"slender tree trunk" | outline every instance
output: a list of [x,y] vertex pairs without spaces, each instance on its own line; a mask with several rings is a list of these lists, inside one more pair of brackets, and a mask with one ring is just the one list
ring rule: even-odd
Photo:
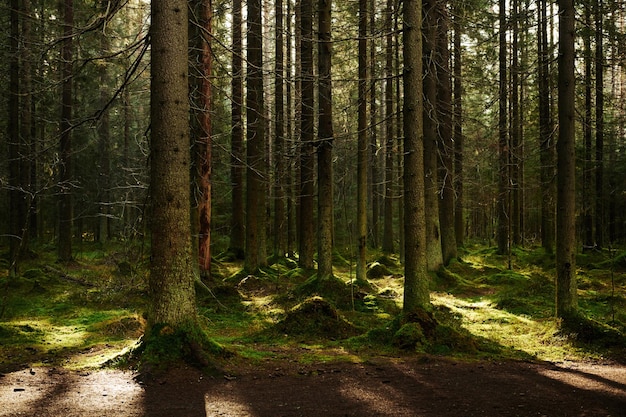
[[264,102],[263,75],[263,58],[262,13],[261,0],[248,1],[247,69],[247,93],[246,97],[247,119],[247,151],[246,182],[247,186],[246,199],[246,220],[245,269],[253,272],[266,263],[263,255],[265,251],[261,246],[266,241],[264,237],[266,232],[266,173],[264,169],[266,148],[265,137]]
[[212,104],[212,92],[211,83],[213,60],[210,42],[210,37],[212,33],[212,0],[201,0],[199,6],[199,20],[198,24],[200,28],[200,68],[199,114],[198,163],[199,187],[198,217],[199,221],[198,239],[198,262],[201,273],[210,276],[211,270],[211,234],[212,182],[211,178],[212,170],[212,120],[211,116]]
[[63,7],[63,32],[64,36],[61,47],[62,73],[62,97],[60,130],[59,165],[59,184],[60,188],[59,197],[59,220],[58,259],[62,262],[69,262],[72,258],[72,228],[73,222],[72,183],[72,123],[73,101],[73,41],[74,19],[73,0],[64,0]]
[[21,242],[23,223],[22,215],[23,206],[22,202],[24,197],[20,189],[20,170],[21,166],[20,157],[21,145],[20,118],[20,83],[19,40],[20,36],[19,23],[20,8],[18,0],[11,0],[10,5],[9,70],[8,122],[7,136],[9,157],[9,215],[9,272],[11,276],[17,276],[21,249]]
[[314,265],[314,249],[315,245],[314,220],[314,180],[315,164],[313,152],[314,134],[314,83],[313,60],[313,13],[312,0],[302,0],[300,13],[301,25],[300,51],[301,55],[301,89],[302,93],[301,126],[300,171],[301,169],[299,204],[300,209],[299,220],[299,263],[302,268],[313,269]]
[[152,206],[151,227],[151,263],[149,283],[151,306],[148,317],[149,331],[157,324],[166,324],[175,328],[195,320],[196,312],[192,254],[189,186],[190,178],[189,123],[187,40],[187,2],[183,0],[153,0],[151,4],[151,46],[152,50],[151,69],[151,187]]
[[242,0],[233,0],[232,47],[232,72],[231,87],[232,91],[231,110],[231,180],[232,187],[231,206],[231,224],[229,250],[236,259],[244,259],[245,236],[244,231],[245,218],[244,211],[244,175],[245,157],[244,150],[242,108],[244,98],[242,82],[243,76],[242,21]]
[[393,33],[392,18],[394,13],[393,0],[387,0],[385,15],[385,28],[386,34],[385,39],[386,43],[385,48],[385,155],[385,173],[384,184],[385,188],[384,199],[384,210],[383,233],[382,248],[383,252],[389,254],[393,253],[394,249],[393,212],[394,190],[394,160],[396,152],[395,148],[394,127],[395,118],[394,111],[393,76]]
[[403,42],[404,50],[404,130],[405,134],[404,145],[404,169],[405,265],[404,300],[403,309],[404,313],[410,313],[419,309],[428,308],[430,304],[426,254],[425,223],[423,135],[422,116],[423,109],[422,74],[422,0],[404,0],[403,16],[404,20]]
[[596,164],[595,176],[596,184],[595,212],[596,228],[596,244],[601,248],[604,244],[604,232],[605,228],[604,213],[605,196],[604,187],[604,166],[603,162],[604,154],[604,75],[603,26],[603,13],[604,13],[602,0],[594,0],[595,13],[596,31],[595,35],[596,59],[595,65],[596,73],[596,83],[595,87],[596,99],[596,142],[595,140]]
[[462,46],[461,42],[463,6],[455,1],[453,22],[454,34],[454,65],[453,69],[454,73],[454,109],[453,113],[454,117],[454,153],[455,201],[455,234],[457,247],[461,247],[464,245],[465,233],[464,201],[464,187],[463,158],[464,146],[463,123],[463,114],[462,97],[463,93],[462,72]]
[[286,27],[286,69],[287,73],[286,92],[286,106],[287,112],[286,127],[287,135],[285,149],[289,157],[285,172],[286,179],[285,186],[287,190],[287,249],[288,257],[292,257],[296,249],[296,232],[297,228],[296,223],[297,218],[295,196],[296,195],[295,178],[296,169],[294,163],[297,146],[295,138],[295,113],[293,95],[293,81],[292,38],[293,40],[291,19],[292,13],[292,0],[287,0]]
[[375,63],[376,45],[375,45],[377,37],[373,35],[375,18],[375,0],[368,0],[367,25],[365,32],[368,39],[368,50],[369,56],[367,65],[369,70],[368,77],[367,101],[369,105],[369,152],[368,156],[370,161],[368,173],[369,179],[369,205],[371,212],[371,221],[369,222],[370,236],[370,242],[372,247],[377,248],[380,242],[379,236],[380,206],[380,186],[379,149],[377,131],[377,116],[376,67]]
[[275,116],[276,120],[274,132],[274,208],[274,255],[284,257],[287,251],[287,223],[288,219],[286,211],[285,172],[285,124],[284,87],[285,74],[284,68],[283,4],[282,0],[276,0],[275,9],[276,31],[275,49],[276,53],[275,64],[275,89],[274,96]]
[[358,246],[356,275],[357,281],[366,281],[366,276],[367,222],[367,197],[368,157],[367,119],[367,81],[368,77],[367,56],[367,46],[368,4],[367,0],[359,0],[359,17],[358,66],[358,125],[357,123],[358,135],[357,166],[357,234]]
[[440,200],[439,209],[443,263],[446,265],[457,256],[456,238],[454,228],[455,224],[454,215],[454,167],[453,163],[454,149],[452,125],[452,99],[450,59],[448,35],[449,17],[447,10],[447,0],[437,0],[437,7],[437,80],[437,115],[439,119],[438,127],[440,162],[439,180],[440,184]]
[[555,202],[554,197],[556,193],[554,176],[555,150],[553,131],[553,125],[551,113],[550,74],[550,58],[548,38],[547,0],[538,0],[539,22],[538,51],[538,77],[540,148],[540,181],[542,193],[541,216],[541,237],[542,245],[547,253],[552,253],[554,249],[555,227],[554,221],[555,217]]
[[506,11],[506,0],[499,0],[499,142],[498,146],[499,158],[499,171],[497,206],[497,238],[498,253],[503,254],[508,253],[509,243],[509,203],[509,155],[508,112],[507,49],[506,34],[507,30]]
[[511,243],[515,245],[521,245],[521,195],[522,191],[521,186],[521,171],[520,169],[522,161],[521,154],[522,146],[521,123],[521,112],[520,89],[521,91],[519,56],[519,0],[512,0],[512,28],[511,32],[512,40],[512,54],[510,75],[511,81],[511,132],[510,139],[511,143],[510,150],[510,184],[511,192],[510,205]]
[[[593,111],[592,104],[592,64],[593,58],[591,48],[591,35],[589,31],[583,35],[584,52],[585,78],[585,111],[583,119],[583,137],[584,147],[583,180],[582,211],[582,228],[583,248],[591,248],[594,246],[593,235],[593,190],[592,182],[593,178],[592,159],[592,115]],[[591,4],[585,4],[585,23],[588,28],[591,28]]]
[[331,0],[319,0],[318,9],[319,48],[318,53],[319,88],[319,116],[317,154],[318,160],[318,269],[318,276],[322,278],[333,276],[332,265],[333,235],[333,173],[332,154],[334,135],[333,128],[331,66],[332,53],[331,30]]
[[437,271],[443,264],[443,252],[442,252],[439,204],[438,164],[439,160],[437,126],[438,119],[437,114],[437,63],[434,58],[437,47],[437,23],[436,0],[423,0],[423,7],[424,22],[423,27],[423,67],[425,72],[423,81],[424,101],[423,108],[424,162],[426,242],[426,254],[429,271]]
[[[99,147],[100,160],[99,163],[98,192],[100,200],[99,221],[96,240],[100,242],[107,242],[111,237],[111,225],[109,208],[111,201],[111,177],[110,146],[110,113],[107,107],[108,101],[108,95],[109,77],[107,73],[107,66],[102,66],[100,74],[100,107],[102,111],[98,127]],[[103,33],[100,40],[100,46],[103,53],[108,53],[110,46],[108,37]],[[106,9],[108,3],[104,2],[99,5],[102,11]]]
[[558,107],[559,133],[557,147],[557,238],[556,265],[557,274],[556,287],[556,313],[558,317],[568,320],[577,313],[576,254],[576,218],[575,159],[575,77],[574,73],[575,61],[575,12],[573,0],[559,0],[559,44],[558,75]]

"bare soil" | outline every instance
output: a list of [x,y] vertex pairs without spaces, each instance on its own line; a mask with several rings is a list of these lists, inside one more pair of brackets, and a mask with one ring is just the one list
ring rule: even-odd
[[191,417],[202,416],[254,417],[341,416],[626,416],[626,366],[612,363],[566,363],[558,364],[502,361],[458,361],[444,358],[427,357],[377,358],[364,363],[333,363],[304,365],[287,359],[266,361],[260,364],[239,363],[228,365],[218,376],[208,376],[193,368],[182,367],[159,376],[141,376],[134,373],[114,370],[72,371],[56,368],[29,368],[0,375],[0,416],[75,417],[115,416],[120,417],[143,416]]

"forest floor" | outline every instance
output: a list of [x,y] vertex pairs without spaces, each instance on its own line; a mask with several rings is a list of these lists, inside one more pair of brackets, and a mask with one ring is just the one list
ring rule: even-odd
[[55,264],[52,253],[41,251],[16,279],[0,276],[4,297],[0,299],[4,316],[0,321],[0,416],[75,417],[116,416],[159,416],[182,417],[209,416],[443,416],[626,416],[626,252],[578,255],[580,308],[591,321],[566,331],[553,316],[553,261],[537,249],[518,250],[511,260],[495,255],[492,249],[479,246],[466,251],[462,258],[433,276],[431,297],[438,325],[425,339],[397,320],[401,307],[403,279],[397,263],[380,257],[370,264],[368,287],[351,286],[352,267],[341,258],[336,259],[338,282],[322,283],[292,265],[275,265],[254,276],[239,274],[240,265],[229,261],[217,262],[208,292],[198,287],[198,307],[211,339],[225,347],[229,354],[215,359],[216,372],[202,372],[185,364],[164,373],[137,372],[132,357],[125,354],[135,348],[143,332],[145,303],[145,269],[127,253],[87,247],[70,266]]
[[292,360],[274,360],[252,366],[239,364],[221,375],[209,377],[192,368],[179,368],[159,377],[142,380],[133,372],[112,370],[72,371],[55,368],[31,368],[3,374],[0,381],[0,416],[74,417],[131,416],[195,417],[208,416],[250,417],[341,416],[594,416],[626,416],[626,367],[617,364],[573,362],[559,364],[513,361],[462,361],[424,356],[417,358],[398,358],[380,357],[364,363],[334,363],[302,365]]

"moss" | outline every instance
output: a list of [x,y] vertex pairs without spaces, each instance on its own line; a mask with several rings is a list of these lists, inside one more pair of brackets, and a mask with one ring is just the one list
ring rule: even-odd
[[136,353],[140,356],[141,367],[144,371],[163,370],[182,362],[199,368],[214,369],[215,365],[213,359],[218,356],[224,356],[227,352],[223,347],[210,339],[201,325],[192,320],[175,327],[162,323],[156,324],[149,328],[141,344]]
[[393,345],[404,350],[420,350],[428,343],[422,327],[418,322],[410,322],[403,325],[399,330],[394,333],[392,340]]
[[368,265],[366,274],[368,279],[379,279],[393,274],[389,270],[386,265],[378,262],[374,262]]

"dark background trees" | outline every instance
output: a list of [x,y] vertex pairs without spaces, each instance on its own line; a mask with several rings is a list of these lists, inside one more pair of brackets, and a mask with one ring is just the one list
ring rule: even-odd
[[[211,202],[211,252],[214,257],[229,250],[232,259],[243,257],[250,272],[268,263],[268,254],[297,257],[302,268],[329,271],[329,247],[357,266],[356,278],[365,279],[367,265],[381,250],[392,256],[404,250],[406,199],[417,185],[405,181],[406,139],[417,132],[404,132],[406,109],[407,87],[402,78],[406,62],[402,11],[398,2],[321,2],[284,0],[264,5],[217,0],[197,3],[210,8],[213,25],[202,25],[203,53],[187,51],[190,69],[212,52],[212,71],[202,73],[204,105],[192,105],[205,122],[202,138],[212,138],[202,153],[211,161],[211,191],[203,190],[200,203]],[[0,170],[4,245],[10,246],[9,269],[17,275],[20,258],[38,245],[53,244],[60,260],[70,261],[80,241],[143,242],[152,217],[146,209],[153,196],[148,173],[150,119],[148,13],[143,2],[64,2],[62,10],[40,1],[12,1],[0,14],[10,30],[2,43],[2,72],[6,80],[1,122],[3,143]],[[424,157],[419,162],[425,176],[426,229],[428,261],[434,270],[463,253],[463,244],[475,242],[494,245],[508,255],[515,246],[541,244],[549,254],[563,242],[556,239],[557,195],[556,149],[564,125],[557,121],[557,48],[563,40],[556,30],[560,22],[555,2],[466,0],[458,2],[424,1],[423,86],[424,112],[412,118],[424,123]],[[624,128],[624,32],[622,11],[614,4],[598,1],[575,10],[586,19],[576,22],[574,43],[586,52],[575,58],[572,141],[577,154],[573,174],[579,185],[566,192],[577,204],[565,217],[575,222],[573,251],[619,245],[624,239],[623,168]],[[333,16],[332,37],[323,24],[329,8]],[[332,68],[325,58],[332,49]]]

